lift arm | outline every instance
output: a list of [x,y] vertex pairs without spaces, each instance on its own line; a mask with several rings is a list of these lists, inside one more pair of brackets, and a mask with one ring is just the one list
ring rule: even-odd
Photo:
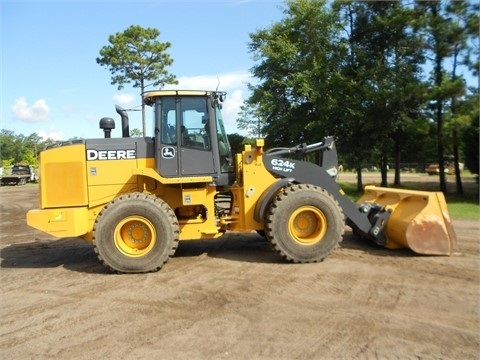
[[[390,213],[382,207],[370,204],[366,205],[359,205],[351,201],[344,192],[336,181],[337,169],[338,162],[336,148],[332,137],[326,137],[322,142],[309,145],[304,144],[289,148],[275,148],[265,153],[264,160],[265,167],[272,173],[283,178],[291,178],[293,183],[302,183],[315,185],[323,188],[334,196],[343,210],[348,225],[361,232],[364,236],[372,238],[378,245],[386,245],[385,229]],[[312,152],[313,151],[319,151],[319,165],[310,162],[283,158],[282,155]]]

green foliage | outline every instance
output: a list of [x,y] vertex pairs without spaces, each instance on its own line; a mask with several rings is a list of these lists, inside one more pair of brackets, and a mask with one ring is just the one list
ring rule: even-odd
[[[338,127],[339,146],[353,160],[351,165],[359,171],[365,161],[376,163],[381,167],[383,176],[382,182],[386,182],[386,166],[389,162],[388,155],[393,155],[398,164],[400,160],[401,150],[407,138],[405,131],[417,130],[412,124],[421,120],[418,114],[423,98],[422,94],[424,90],[419,85],[420,63],[423,59],[420,45],[421,41],[411,28],[410,21],[413,15],[410,9],[402,7],[400,2],[336,2],[335,7],[348,29],[346,37],[350,46],[349,56],[342,70],[344,77],[354,84],[350,89],[345,89],[346,96],[338,99],[337,109],[342,125]],[[362,187],[360,175],[358,187]]]
[[38,159],[34,151],[34,149],[26,149],[23,161],[22,162],[33,166],[34,167],[38,167]]
[[228,140],[233,154],[241,153],[242,150],[243,152],[245,137],[242,136],[236,133],[232,134],[228,134]]
[[[460,105],[464,100],[466,92],[464,79],[458,76],[456,70],[443,67],[451,60],[456,63],[471,64],[473,24],[478,24],[478,17],[469,2],[445,0],[413,3],[405,1],[387,2],[343,1],[300,0],[285,2],[284,19],[250,35],[249,49],[255,62],[252,71],[259,83],[250,87],[253,93],[247,102],[250,112],[243,108],[240,116],[241,124],[248,125],[251,118],[263,121],[261,128],[269,146],[290,146],[303,142],[312,143],[320,140],[326,135],[333,135],[345,165],[359,170],[358,188],[362,188],[360,170],[366,163],[375,164],[382,169],[382,182],[386,182],[386,166],[395,162],[396,184],[400,185],[400,162],[417,162],[427,164],[438,160],[438,155],[448,149],[458,149],[458,137],[454,135],[460,130],[466,114]],[[426,79],[424,68],[433,68],[432,78]]]
[[14,163],[14,160],[12,159],[2,159],[1,167],[5,168],[4,169],[12,167]]
[[266,124],[262,128],[270,147],[281,145],[288,146],[304,141],[313,142],[321,140],[323,134],[318,130],[323,127],[320,120],[325,119],[324,115],[332,105],[332,98],[337,80],[339,63],[344,45],[338,38],[341,28],[333,13],[327,11],[326,1],[317,0],[313,1],[287,1],[288,8],[284,10],[284,18],[267,29],[260,30],[256,33],[250,35],[251,41],[249,47],[254,59],[259,63],[252,68],[253,75],[262,80],[261,84],[252,87],[252,95],[249,101],[250,106],[256,105],[256,116]]
[[[454,1],[418,1],[416,5],[419,32],[423,35],[425,51],[431,60],[432,70],[430,79],[428,79],[431,117],[436,125],[437,161],[440,165],[440,189],[446,192],[446,180],[443,162],[448,147],[452,147],[456,163],[459,163],[459,139],[458,134],[460,126],[459,120],[464,114],[459,113],[458,104],[465,95],[466,91],[465,81],[458,76],[458,65],[462,62],[468,66],[471,62],[471,50],[477,47],[478,54],[478,45],[472,46],[470,40],[478,38],[478,26],[476,30],[471,27],[472,23],[478,23],[478,14],[468,1]],[[457,190],[461,193],[461,180],[458,176],[457,181]],[[445,64],[451,64],[451,69],[447,68]]]
[[28,136],[25,136],[21,134],[15,134],[13,131],[2,129],[0,133],[0,157],[1,155],[2,166],[6,168],[18,163],[22,163],[35,166],[38,166],[38,161],[37,157],[39,152],[52,141],[50,139],[43,141],[38,135],[34,133]]
[[242,105],[236,121],[238,129],[242,130],[246,130],[248,135],[254,138],[263,138],[263,128],[265,121],[263,121],[261,117],[263,115],[258,114],[257,110],[254,105],[247,104]]
[[142,137],[143,135],[141,130],[136,128],[130,130],[130,137]]
[[473,173],[479,175],[479,141],[480,137],[479,128],[479,113],[477,108],[477,113],[472,113],[471,120],[471,124],[463,129],[463,151],[466,157],[465,162],[465,166]]
[[100,51],[100,56],[96,60],[99,65],[107,67],[112,75],[112,85],[118,85],[118,89],[121,90],[125,84],[133,82],[133,87],[139,87],[143,90],[146,82],[154,82],[150,85],[157,87],[162,87],[166,84],[177,84],[176,77],[167,71],[166,67],[171,65],[173,61],[166,51],[172,45],[168,42],[161,42],[156,40],[160,34],[159,30],[152,28],[143,28],[137,25],[132,25],[123,32],[119,32],[114,35],[110,35],[108,40],[110,45],[102,47]]

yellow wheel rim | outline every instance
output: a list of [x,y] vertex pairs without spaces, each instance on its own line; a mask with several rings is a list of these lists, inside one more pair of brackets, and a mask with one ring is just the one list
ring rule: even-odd
[[327,230],[327,220],[323,212],[317,208],[312,206],[302,206],[292,213],[288,222],[288,229],[290,234],[295,241],[303,245],[312,245],[322,240]]
[[138,257],[146,255],[154,246],[156,242],[156,232],[152,223],[146,218],[139,216],[132,216],[124,219],[115,227],[114,238],[115,244],[118,250],[125,255],[131,257]]

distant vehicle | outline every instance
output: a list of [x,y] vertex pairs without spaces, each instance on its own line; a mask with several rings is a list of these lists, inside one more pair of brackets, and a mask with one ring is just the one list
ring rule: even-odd
[[[449,157],[445,157],[444,165],[445,173],[446,174],[455,174],[455,168],[454,163],[453,156],[447,156]],[[433,163],[435,164],[431,164],[426,168],[426,172],[430,175],[438,175],[440,171],[439,168],[439,164],[437,163]],[[464,164],[463,163],[459,163],[459,168],[461,173],[462,172],[464,168]]]
[[1,180],[1,185],[23,185],[29,182],[34,182],[38,180],[31,165],[14,165],[12,168],[11,175],[2,176]]

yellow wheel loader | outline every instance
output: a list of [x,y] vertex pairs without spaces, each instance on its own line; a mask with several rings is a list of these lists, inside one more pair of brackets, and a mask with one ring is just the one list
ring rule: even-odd
[[[337,183],[337,155],[333,138],[327,137],[315,144],[265,150],[263,139],[256,140],[255,146],[246,145],[242,153],[232,156],[220,109],[227,94],[216,91],[194,91],[160,90],[144,93],[144,102],[153,108],[153,137],[130,138],[127,112],[117,106],[122,122],[122,138],[111,138],[111,132],[116,126],[112,118],[102,118],[99,123],[105,134],[104,138],[71,141],[43,150],[40,155],[40,208],[27,213],[27,224],[56,237],[81,237],[92,243],[100,261],[116,273],[157,272],[174,254],[179,241],[216,238],[228,231],[245,232],[256,231],[263,235],[286,260],[298,263],[320,262],[342,242],[345,225],[350,226],[357,235],[389,248],[407,247],[420,254],[450,255],[455,251],[456,241],[443,194],[372,187],[368,187],[360,203],[352,203]],[[287,155],[302,154],[315,152],[316,163],[289,158]]]

